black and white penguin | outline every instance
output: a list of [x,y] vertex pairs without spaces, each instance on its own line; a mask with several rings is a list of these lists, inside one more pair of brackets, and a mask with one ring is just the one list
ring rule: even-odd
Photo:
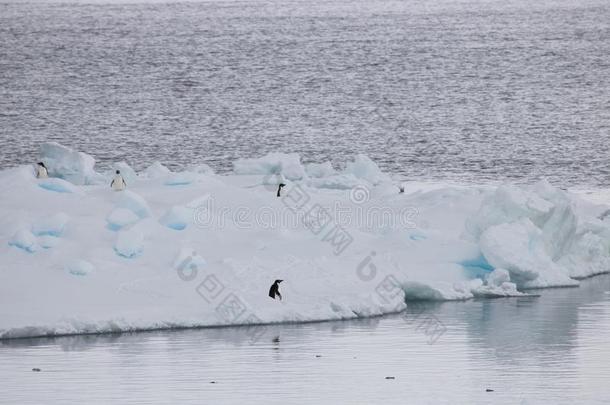
[[269,292],[269,296],[273,299],[277,298],[275,297],[278,296],[281,302],[282,298],[282,297],[279,291],[279,283],[280,283],[284,280],[275,280],[275,281],[270,288]]
[[115,176],[112,181],[110,185],[114,191],[121,191],[125,189],[127,185],[120,173],[120,170],[116,170]]
[[277,191],[277,197],[280,197],[281,196],[281,192],[282,188],[286,186],[287,185],[283,183],[279,183]]
[[48,178],[48,171],[46,167],[43,162],[38,162],[37,165],[37,170],[36,177],[39,178]]

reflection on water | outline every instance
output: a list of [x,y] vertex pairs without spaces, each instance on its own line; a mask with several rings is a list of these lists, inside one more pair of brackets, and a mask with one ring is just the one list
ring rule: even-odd
[[[411,303],[406,313],[388,317],[339,322],[269,326],[259,340],[252,344],[249,330],[239,327],[108,335],[0,341],[0,378],[4,392],[1,400],[10,403],[107,403],[113,401],[133,403],[304,403],[505,403],[509,404],[566,403],[607,403],[610,399],[607,381],[610,375],[610,275],[583,280],[581,288],[544,290],[539,297],[436,303]],[[434,316],[447,330],[431,345],[419,320]],[[42,368],[42,372],[31,372],[34,367]]]

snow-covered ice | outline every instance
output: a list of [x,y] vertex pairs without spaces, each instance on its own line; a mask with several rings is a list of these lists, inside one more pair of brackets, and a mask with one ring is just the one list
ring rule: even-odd
[[79,185],[86,184],[92,184],[100,181],[101,176],[94,171],[95,160],[92,156],[85,153],[76,151],[55,142],[48,142],[41,145],[40,154],[40,159],[46,166],[50,177],[58,177]]
[[66,271],[70,274],[76,276],[86,276],[90,274],[94,271],[94,266],[90,263],[84,260],[73,260],[66,265]]
[[140,217],[130,209],[119,207],[112,210],[106,219],[108,224],[107,226],[109,230],[117,231],[124,227],[131,225],[139,221]]
[[45,235],[56,236],[56,237],[61,236],[69,220],[69,216],[62,212],[60,212],[50,216],[42,218],[34,222],[32,229],[32,233],[37,236],[41,236]]
[[[342,171],[327,164],[303,165],[296,154],[271,154],[259,159],[242,159],[235,163],[235,174],[218,175],[204,168],[174,174],[158,163],[132,178],[126,191],[112,192],[107,181],[96,183],[85,179],[109,176],[96,174],[71,151],[55,147],[53,154],[61,177],[74,179],[76,184],[55,178],[38,180],[29,166],[0,171],[0,189],[12,191],[4,194],[0,204],[0,337],[8,337],[159,328],[344,319],[401,311],[412,299],[461,300],[477,297],[519,296],[536,287],[578,286],[578,279],[610,271],[610,222],[599,219],[610,209],[606,192],[582,194],[561,190],[544,181],[529,186],[501,185],[466,186],[453,184],[406,182],[404,194],[368,157],[360,155]],[[285,280],[280,286],[284,301],[273,301],[266,295],[270,284],[277,278]],[[58,183],[72,192],[57,194],[39,186],[44,182]],[[281,198],[275,197],[278,178],[287,182]]]
[[117,234],[114,249],[118,255],[127,258],[133,258],[141,254],[144,246],[144,235],[139,229],[129,229],[127,230],[119,231]]

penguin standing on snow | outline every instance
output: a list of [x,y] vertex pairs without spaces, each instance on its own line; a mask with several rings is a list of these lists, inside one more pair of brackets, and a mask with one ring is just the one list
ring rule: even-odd
[[277,197],[279,197],[282,195],[280,194],[283,187],[285,187],[286,184],[282,183],[279,183],[277,191]]
[[48,178],[48,171],[46,167],[43,162],[39,162],[38,161],[36,169],[37,167],[36,177],[39,178]]
[[275,281],[270,288],[269,292],[269,296],[273,299],[277,298],[275,297],[278,296],[281,302],[282,298],[282,297],[279,291],[279,283],[280,283],[284,280],[275,280]]
[[120,173],[120,170],[116,170],[116,173],[110,185],[114,191],[121,191],[125,189],[127,185]]

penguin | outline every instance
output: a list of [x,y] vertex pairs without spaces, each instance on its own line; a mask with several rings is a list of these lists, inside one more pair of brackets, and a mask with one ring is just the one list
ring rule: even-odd
[[269,296],[273,299],[275,299],[276,296],[278,296],[281,302],[282,298],[282,297],[279,291],[279,283],[280,283],[284,280],[275,280],[275,281],[270,288],[269,292]]
[[110,184],[110,185],[114,191],[121,191],[125,189],[127,185],[120,173],[120,170],[116,170],[116,173],[114,178]]
[[405,190],[404,186],[400,185],[402,186],[399,186],[399,194],[403,194]]
[[279,183],[277,191],[277,197],[280,197],[281,196],[280,192],[281,193],[282,188],[286,186],[287,185],[283,183]]
[[48,178],[48,171],[46,167],[43,162],[38,162],[37,165],[37,170],[36,177],[39,178]]

